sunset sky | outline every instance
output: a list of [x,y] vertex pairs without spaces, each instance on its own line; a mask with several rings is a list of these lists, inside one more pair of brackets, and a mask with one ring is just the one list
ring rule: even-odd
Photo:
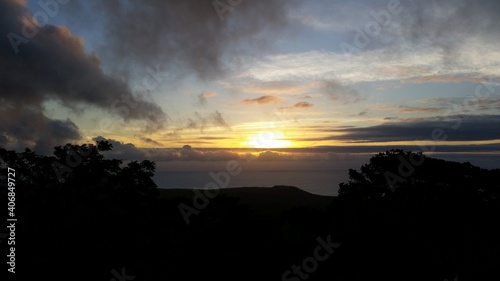
[[44,1],[0,0],[0,146],[16,149],[31,147],[45,153],[67,142],[88,143],[97,137],[113,140],[125,153],[144,148],[166,151],[174,147],[178,159],[188,150],[224,156],[240,149],[312,152],[363,152],[398,146],[436,146],[437,152],[485,153],[498,156],[500,145],[500,33],[498,26],[500,7],[499,1],[419,1],[415,0],[349,1],[194,0],[164,1],[80,1],[74,0]]

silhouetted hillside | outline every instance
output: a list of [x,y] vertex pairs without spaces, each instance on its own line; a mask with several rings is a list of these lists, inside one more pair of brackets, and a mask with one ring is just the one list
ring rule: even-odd
[[[325,210],[327,206],[333,202],[334,198],[329,196],[324,196],[311,194],[296,187],[290,186],[275,186],[271,188],[259,187],[225,188],[220,191],[219,195],[236,198],[239,203],[248,206],[252,213],[262,219],[269,219],[278,217],[284,211],[297,207],[307,207]],[[169,198],[182,197],[191,200],[194,195],[193,191],[188,189],[159,189],[162,198]]]
[[[496,225],[500,212],[498,179],[500,170],[484,170],[467,163],[458,163],[440,160],[409,152],[394,150],[376,155],[358,170],[350,170],[350,182],[341,184],[338,198],[313,195],[293,187],[279,186],[271,188],[237,188],[206,192],[202,190],[158,190],[152,179],[156,163],[149,161],[124,163],[120,160],[103,158],[102,152],[113,148],[108,142],[99,142],[93,145],[57,147],[53,157],[40,156],[29,150],[19,153],[0,149],[1,173],[5,176],[7,167],[16,169],[16,195],[17,229],[16,262],[19,273],[25,279],[49,276],[53,280],[118,280],[117,275],[135,276],[134,280],[442,280],[497,280],[500,261],[500,231]],[[2,202],[6,202],[6,180],[2,177]]]

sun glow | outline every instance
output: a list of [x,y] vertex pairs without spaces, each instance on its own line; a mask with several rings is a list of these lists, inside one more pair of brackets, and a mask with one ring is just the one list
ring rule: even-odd
[[291,146],[291,141],[284,139],[283,133],[279,132],[262,132],[255,135],[249,136],[246,145],[255,148],[285,148]]

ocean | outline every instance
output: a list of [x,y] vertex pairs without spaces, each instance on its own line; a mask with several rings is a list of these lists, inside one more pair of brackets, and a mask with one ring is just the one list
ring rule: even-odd
[[[338,187],[340,183],[348,181],[348,168],[358,169],[364,164],[368,162],[371,154],[347,157],[332,161],[256,161],[250,162],[240,161],[242,172],[235,176],[231,176],[227,187],[271,187],[277,185],[287,185],[294,186],[313,194],[333,196],[338,195]],[[157,168],[154,179],[159,188],[202,188],[207,184],[214,181],[208,174],[212,171],[216,173],[227,169],[227,161],[156,161]],[[473,164],[486,168],[500,168],[498,155],[445,154],[434,154],[432,157],[461,162],[469,161]]]
[[[337,195],[339,183],[348,181],[348,173],[347,169],[338,169],[336,170],[243,170],[240,174],[231,177],[227,187],[271,187],[275,185],[286,185],[295,186],[303,190],[313,194],[333,196]],[[154,179],[159,188],[184,188],[188,189],[195,188],[203,188],[207,183],[215,181],[210,177],[209,171],[158,171],[155,176]]]

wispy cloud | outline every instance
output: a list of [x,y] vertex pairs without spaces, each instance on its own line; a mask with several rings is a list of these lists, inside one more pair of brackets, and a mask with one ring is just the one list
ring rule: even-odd
[[459,75],[455,76],[451,75],[433,75],[431,76],[415,77],[401,80],[402,83],[462,83],[466,82],[473,83],[481,83],[486,81],[487,79],[480,77],[468,77]]
[[437,98],[433,98],[423,99],[418,100],[418,102],[426,104],[429,103],[435,103],[444,102],[450,99],[438,97]]
[[457,50],[461,53],[453,67],[443,61],[441,48],[435,47],[406,48],[398,47],[384,49],[370,50],[347,56],[342,53],[319,51],[314,51],[270,56],[247,67],[239,76],[264,82],[277,81],[288,81],[294,79],[307,82],[333,79],[347,85],[363,82],[392,81],[398,81],[418,83],[426,79],[438,82],[452,81],[463,82],[476,82],[487,77],[500,77],[500,50],[494,45],[479,41],[467,41],[460,45]]
[[280,103],[284,100],[283,99],[279,97],[275,96],[260,96],[262,97],[251,99],[247,99],[243,100],[243,103],[246,104],[257,104],[264,105],[262,104]]
[[253,80],[249,82],[247,80],[243,83],[239,83],[236,81],[230,81],[220,82],[223,86],[233,91],[240,93],[258,94],[265,95],[297,95],[304,94],[321,86],[317,82],[293,81],[263,81]]
[[417,107],[403,106],[399,106],[398,112],[409,113],[433,113],[442,111],[446,108],[434,107]]
[[142,141],[151,145],[153,145],[159,147],[163,147],[163,143],[162,145],[161,143],[150,138],[144,137],[140,137],[140,141],[141,139]]
[[206,93],[202,93],[197,96],[198,100],[197,105],[204,107],[208,105],[208,99],[217,95],[215,92],[210,92]]
[[303,109],[307,109],[313,107],[313,104],[306,102],[299,102],[292,106],[286,106],[278,108],[281,110],[286,110]]
[[335,102],[338,102],[346,104],[349,103],[354,103],[358,102],[363,99],[363,98],[359,92],[351,87],[343,85],[337,80],[330,79],[323,81],[323,89],[326,95]]
[[182,128],[178,128],[172,132],[172,136],[177,136],[185,129],[199,129],[203,133],[206,128],[211,127],[218,127],[227,130],[231,131],[232,129],[228,122],[226,121],[224,117],[219,111],[217,111],[207,114],[202,114],[198,112],[194,112],[194,117],[188,119],[186,125]]

